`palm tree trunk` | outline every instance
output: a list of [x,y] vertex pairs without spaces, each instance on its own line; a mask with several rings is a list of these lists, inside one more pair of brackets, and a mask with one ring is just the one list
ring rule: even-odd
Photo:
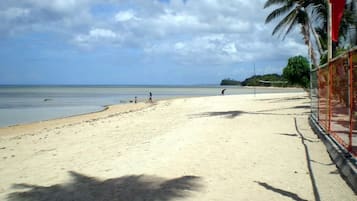
[[305,44],[308,46],[309,55],[314,66],[316,68],[318,65],[316,58],[314,49],[311,42],[310,35],[310,29],[309,23],[305,24],[302,24],[301,29],[302,29],[301,32],[302,32]]
[[314,49],[311,43],[311,41],[309,41],[308,47],[311,60],[314,66],[314,68],[318,67],[318,65],[314,51]]
[[324,50],[323,49],[320,41],[319,36],[316,31],[314,27],[313,28],[309,19],[309,22],[310,30],[312,30],[312,33],[315,39],[315,41],[317,45],[320,56],[323,55]]

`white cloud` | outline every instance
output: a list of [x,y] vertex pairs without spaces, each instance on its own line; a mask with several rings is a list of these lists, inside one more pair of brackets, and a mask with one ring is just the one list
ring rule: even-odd
[[221,30],[232,33],[237,33],[246,32],[250,30],[251,29],[251,25],[250,22],[243,20],[231,17],[229,17],[219,16],[216,21],[215,23],[215,27],[217,27],[217,31]]
[[235,43],[231,42],[232,43],[225,44],[222,49],[222,51],[227,53],[228,54],[237,54],[238,51],[237,50]]
[[205,63],[224,64],[235,62],[243,61],[243,58],[237,47],[236,43],[224,34],[211,34],[209,35],[196,37],[191,40],[175,42],[170,42],[158,44],[153,44],[145,49],[148,54],[153,54],[157,55],[164,54],[171,54],[178,62],[187,64],[188,63],[201,64]]
[[3,11],[0,11],[0,19],[3,18],[8,20],[12,20],[18,18],[22,18],[26,17],[30,14],[30,10],[25,8],[21,8],[13,7],[11,8],[9,8]]
[[177,13],[171,10],[165,10],[165,13],[164,13],[157,17],[159,18],[154,19],[154,22],[158,24],[158,25],[170,27],[174,26],[181,27],[189,27],[200,26],[201,23],[197,17],[197,16],[190,15],[186,13]]
[[159,57],[164,55],[173,58],[178,62],[191,63],[208,63],[212,62],[223,64],[257,60],[281,60],[296,54],[304,54],[306,49],[298,35],[290,35],[284,42],[270,35],[273,25],[265,25],[264,21],[268,11],[263,9],[264,0],[239,0],[235,1],[219,0],[172,0],[165,3],[155,0],[107,0],[103,1],[97,0],[55,0],[51,1],[37,0],[24,0],[20,1],[2,0],[0,4],[0,20],[7,22],[0,24],[0,36],[12,31],[20,31],[24,33],[34,30],[39,31],[49,31],[62,34],[77,45],[95,46],[116,44],[120,43],[122,48],[135,48],[143,51],[149,56],[153,55]]
[[76,34],[84,28],[95,26],[100,22],[94,19],[90,9],[98,0],[55,0],[51,1],[35,0],[23,0],[19,1],[9,0],[1,0],[0,3],[0,27],[0,37],[13,36],[20,34],[26,34],[33,31],[38,32],[46,32],[59,33],[67,35]]
[[232,64],[237,62],[277,60],[282,60],[294,55],[297,52],[304,52],[306,48],[301,42],[301,40],[293,35],[291,41],[283,41],[271,36],[272,25],[265,25],[264,21],[268,11],[263,9],[264,0],[236,1],[212,0],[199,0],[191,1],[171,0],[170,3],[157,5],[145,3],[147,7],[138,9],[134,11],[134,7],[127,15],[120,15],[122,19],[131,19],[133,12],[135,17],[140,18],[140,21],[131,21],[126,23],[124,27],[119,26],[118,31],[123,32],[130,33],[130,37],[125,38],[128,41],[136,41],[137,48],[143,48],[146,54],[150,56],[162,56],[174,58],[177,62],[188,63],[207,63]]
[[90,29],[89,36],[90,36],[94,38],[110,38],[112,39],[117,37],[117,34],[112,31],[113,30],[103,29],[92,29],[91,31]]
[[307,46],[302,43],[297,41],[292,38],[287,38],[283,44],[279,47],[281,51],[285,51],[288,50],[290,54],[303,55],[307,55]]
[[115,21],[119,22],[123,22],[133,20],[138,20],[138,19],[135,15],[134,11],[132,10],[125,10],[127,11],[122,11],[118,12],[115,16]]
[[85,0],[53,0],[49,1],[39,0],[25,0],[24,2],[31,5],[32,8],[38,8],[54,12],[67,13],[73,13],[84,8],[87,8],[89,5],[95,1]]
[[175,51],[179,51],[184,49],[186,45],[185,44],[181,42],[178,42],[174,44]]
[[115,44],[119,43],[121,39],[120,35],[117,34],[111,30],[108,29],[94,28],[87,33],[89,34],[80,34],[74,37],[73,41],[78,45],[83,46],[90,47],[91,45],[98,44],[98,43],[101,44],[111,43]]

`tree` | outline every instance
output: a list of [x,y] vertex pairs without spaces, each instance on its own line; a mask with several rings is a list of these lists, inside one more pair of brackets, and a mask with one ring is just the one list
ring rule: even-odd
[[[315,54],[310,35],[314,36],[316,46],[321,57],[326,57],[327,43],[327,6],[328,0],[267,0],[263,8],[267,8],[274,5],[280,7],[272,11],[267,17],[265,22],[269,23],[273,20],[283,17],[273,30],[272,34],[283,33],[284,35],[283,40],[295,26],[300,26],[305,44],[308,46],[309,54],[314,65],[318,66],[317,60]],[[345,41],[345,43],[350,39],[350,46],[357,45],[357,25],[356,21],[357,17],[357,1],[353,0],[346,0],[346,7],[340,26],[340,33],[341,41]]]
[[318,65],[315,54],[313,46],[310,39],[311,31],[311,24],[309,16],[307,9],[312,3],[312,1],[306,0],[267,0],[263,8],[267,8],[273,5],[279,5],[280,7],[272,11],[267,17],[265,23],[269,23],[273,20],[285,15],[281,21],[277,24],[272,33],[274,35],[279,32],[281,33],[284,32],[283,40],[288,33],[289,34],[292,29],[298,25],[300,25],[301,32],[305,43],[308,46],[310,58],[316,67]]
[[310,74],[309,64],[308,60],[305,57],[301,56],[297,56],[289,58],[287,66],[283,69],[283,77],[287,79],[290,84],[296,85],[300,86],[304,88],[309,88],[310,79],[309,72]]
[[241,85],[241,82],[234,80],[235,79],[225,78],[227,79],[223,79],[220,84],[221,86],[226,85]]
[[[311,7],[311,17],[314,22],[314,27],[313,29],[316,41],[319,42],[320,64],[323,64],[327,62],[327,45],[328,41],[327,34],[328,19],[327,21],[328,13],[327,9],[328,5],[328,1],[324,0],[314,0],[310,7]],[[346,4],[343,16],[340,24],[339,31],[339,42],[336,54],[337,56],[345,46],[348,48],[357,45],[357,1],[353,0],[346,0]]]
[[275,74],[265,74],[263,75],[255,75],[245,79],[242,83],[242,86],[269,86],[282,87],[286,86],[285,80],[281,75]]
[[[344,41],[346,42],[351,39],[350,44],[352,46],[357,45],[357,39],[355,35],[357,24],[357,1],[353,0],[346,0],[346,4],[343,16],[340,24],[339,33],[340,37],[340,41]],[[328,13],[327,12],[327,2],[329,1],[323,0],[314,0],[311,13],[314,18],[315,25],[315,29],[322,39],[322,40],[327,41],[327,28],[328,24],[327,17]],[[327,46],[323,49],[326,50]]]

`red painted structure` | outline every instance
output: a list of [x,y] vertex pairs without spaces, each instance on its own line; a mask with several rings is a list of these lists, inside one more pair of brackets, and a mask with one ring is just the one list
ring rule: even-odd
[[350,51],[333,59],[328,65],[325,65],[311,71],[311,82],[312,114],[318,121],[321,127],[349,152],[353,155],[357,157],[357,48],[355,48]]

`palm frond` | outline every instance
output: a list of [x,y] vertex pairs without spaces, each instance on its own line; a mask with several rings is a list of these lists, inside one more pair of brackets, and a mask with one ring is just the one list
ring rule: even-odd
[[319,39],[322,46],[323,50],[327,50],[327,34],[326,30],[325,30],[321,28],[317,28],[315,29],[318,35],[319,35]]
[[[294,15],[296,16],[295,17],[290,19],[290,23],[289,21],[290,24],[286,30],[284,35],[283,40],[285,39],[288,34],[289,34],[292,29],[293,28],[294,28],[296,24],[300,23],[298,17],[299,17],[298,13]],[[300,11],[295,11],[298,12]]]
[[265,23],[268,23],[282,15],[290,11],[294,6],[294,4],[287,4],[289,5],[285,5],[271,12],[267,17],[265,21]]
[[292,0],[267,0],[265,4],[264,3],[264,8],[265,8],[269,7],[273,5],[277,5],[286,4]]
[[315,2],[310,5],[311,9],[311,15],[313,19],[312,20],[314,21],[322,27],[326,27],[325,24],[327,24],[327,12],[328,14],[327,7],[327,2],[323,0],[318,0],[320,1]]
[[272,33],[272,35],[274,35],[281,30],[286,27],[289,27],[291,24],[292,22],[293,24],[296,19],[296,16],[297,14],[295,10],[295,9],[293,10],[286,16],[280,21],[274,29]]

